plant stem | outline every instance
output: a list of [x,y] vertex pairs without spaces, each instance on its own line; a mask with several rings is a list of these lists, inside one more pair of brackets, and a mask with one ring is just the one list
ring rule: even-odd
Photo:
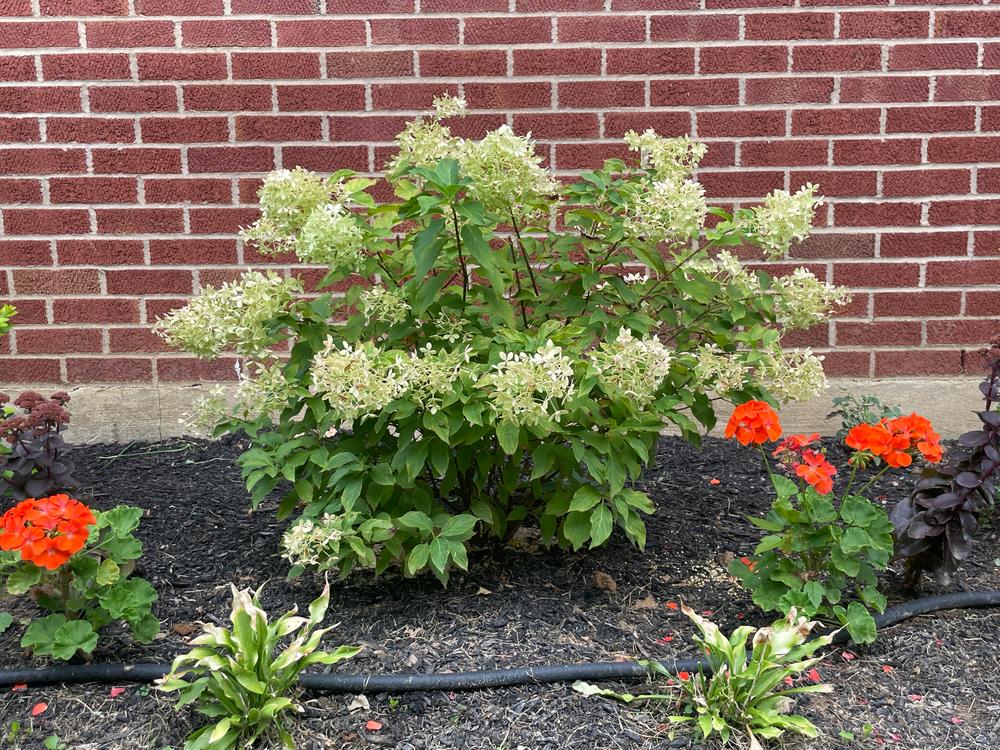
[[512,221],[512,227],[516,237],[518,246],[525,263],[533,290],[536,296],[540,295],[538,284],[529,258],[525,250],[516,219],[512,207],[508,210]]
[[463,303],[466,302],[469,284],[469,280],[468,271],[462,249],[460,234],[460,227],[457,212],[453,204],[451,206],[453,220],[455,231],[455,239],[457,252],[462,274],[463,288],[462,295]]

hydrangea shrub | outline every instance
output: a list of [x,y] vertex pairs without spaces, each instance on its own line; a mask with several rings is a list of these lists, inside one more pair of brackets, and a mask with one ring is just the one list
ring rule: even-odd
[[631,163],[613,159],[564,188],[543,166],[531,139],[504,126],[475,141],[453,136],[445,121],[465,110],[460,99],[438,99],[435,115],[406,125],[386,177],[395,201],[377,203],[370,193],[377,181],[345,170],[323,177],[301,169],[274,171],[260,190],[261,217],[242,236],[264,253],[285,253],[328,269],[319,289],[358,278],[345,294],[307,294],[295,276],[253,271],[218,289],[210,288],[159,323],[161,333],[175,346],[209,359],[233,349],[242,359],[235,407],[221,396],[210,400],[201,415],[222,430],[245,429],[255,443],[241,462],[255,505],[285,480],[291,487],[279,506],[282,517],[301,510],[303,517],[286,535],[285,550],[293,564],[340,569],[399,566],[409,575],[429,569],[445,581],[452,566],[466,568],[468,543],[478,534],[507,540],[525,523],[537,524],[545,538],[574,549],[603,544],[618,526],[640,547],[646,538],[642,515],[654,511],[648,496],[628,486],[646,465],[664,423],[673,423],[690,441],[715,423],[714,400],[801,399],[817,393],[825,384],[820,357],[780,347],[783,333],[820,322],[847,296],[801,269],[781,279],[745,267],[729,248],[754,245],[774,259],[807,234],[819,199],[811,185],[794,194],[776,190],[759,206],[730,213],[708,206],[702,186],[691,176],[706,148],[687,139],[631,133],[625,139],[636,157]]

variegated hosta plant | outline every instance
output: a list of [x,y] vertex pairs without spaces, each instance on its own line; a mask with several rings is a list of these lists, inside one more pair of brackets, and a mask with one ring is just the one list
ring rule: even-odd
[[174,660],[170,673],[157,683],[162,692],[178,692],[178,708],[193,703],[198,711],[216,722],[196,730],[186,742],[183,750],[243,750],[259,743],[271,749],[278,742],[282,747],[294,749],[295,745],[285,723],[286,714],[303,710],[293,701],[299,674],[310,666],[335,664],[356,655],[361,648],[342,646],[330,653],[318,649],[329,628],[317,629],[325,615],[329,601],[329,584],[309,607],[308,617],[298,616],[294,608],[272,623],[260,605],[259,594],[232,587],[233,600],[230,629],[202,622],[203,634],[190,641],[194,648]]
[[692,441],[715,422],[713,398],[800,400],[825,385],[820,359],[808,352],[781,349],[782,334],[821,322],[846,296],[802,269],[780,279],[746,268],[726,247],[755,245],[773,260],[808,233],[819,198],[811,185],[793,194],[777,190],[759,206],[730,213],[707,206],[703,189],[692,175],[706,148],[685,138],[665,139],[650,131],[625,137],[635,160],[611,160],[566,188],[542,167],[532,140],[504,126],[475,141],[454,137],[444,122],[464,112],[461,100],[439,99],[435,116],[407,124],[378,195],[395,194],[395,200],[378,204],[369,192],[377,181],[342,170],[324,178],[301,169],[271,173],[260,191],[261,217],[243,236],[262,253],[288,254],[328,270],[319,288],[348,287],[347,293],[304,294],[296,275],[252,272],[218,289],[207,288],[187,306],[159,322],[169,343],[208,359],[232,350],[243,359],[237,406],[215,399],[206,413],[223,430],[245,429],[254,443],[241,462],[255,505],[285,480],[292,486],[279,507],[282,517],[300,509],[305,517],[286,539],[286,553],[297,568],[401,567],[406,575],[430,570],[445,582],[452,566],[466,568],[468,543],[478,534],[508,540],[523,523],[537,524],[545,538],[575,549],[603,544],[617,526],[641,547],[646,533],[641,516],[654,510],[650,499],[627,485],[640,474],[665,423],[673,423]]
[[736,738],[751,750],[762,750],[761,740],[776,739],[787,730],[812,738],[817,736],[817,729],[807,718],[791,713],[795,696],[803,693],[830,692],[832,687],[819,683],[819,673],[813,668],[822,658],[813,656],[816,651],[832,642],[833,634],[809,638],[817,623],[798,616],[793,607],[787,617],[766,628],[739,627],[727,638],[716,625],[685,606],[682,611],[697,625],[701,635],[694,638],[710,667],[710,676],[703,671],[678,673],[676,682],[660,661],[643,662],[653,674],[668,677],[667,690],[663,693],[634,695],[619,693],[578,681],[573,687],[580,693],[613,698],[628,703],[639,701],[668,701],[681,713],[668,717],[674,723],[694,722],[705,739],[718,734],[724,744]]

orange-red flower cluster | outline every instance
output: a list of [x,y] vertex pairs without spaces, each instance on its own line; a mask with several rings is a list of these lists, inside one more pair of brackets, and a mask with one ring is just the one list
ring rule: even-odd
[[22,559],[50,571],[58,568],[85,545],[92,525],[96,523],[95,515],[86,505],[63,494],[38,499],[30,498],[19,503],[0,518],[0,549],[7,551],[18,550]]
[[820,434],[816,432],[809,435],[801,434],[794,434],[785,437],[773,451],[772,456],[777,457],[789,452],[799,454],[801,453],[812,444],[820,439]]
[[833,476],[837,474],[837,469],[827,461],[823,453],[806,449],[802,454],[802,460],[794,466],[795,473],[813,487],[821,494],[827,494],[833,491]]
[[727,425],[725,432],[726,438],[736,438],[742,445],[746,446],[752,443],[761,444],[778,439],[782,433],[779,417],[766,402],[752,400],[739,405],[734,411]]
[[917,414],[913,414],[888,420],[882,420],[876,424],[860,424],[851,429],[845,439],[846,445],[860,452],[867,452],[884,460],[888,466],[895,468],[910,466],[913,456],[918,451],[929,463],[938,463],[942,457],[942,449],[940,445],[940,436],[933,429],[929,420]]

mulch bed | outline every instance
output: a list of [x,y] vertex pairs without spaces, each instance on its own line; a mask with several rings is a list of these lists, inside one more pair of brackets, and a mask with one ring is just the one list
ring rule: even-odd
[[[685,602],[707,612],[724,628],[768,622],[724,570],[729,558],[750,552],[760,535],[744,518],[767,510],[771,497],[755,451],[710,438],[699,452],[676,438],[664,438],[640,485],[657,502],[658,512],[647,520],[648,545],[642,553],[617,534],[603,549],[577,554],[541,548],[526,534],[514,548],[488,548],[472,556],[471,572],[454,574],[447,590],[431,578],[373,577],[363,572],[333,586],[329,619],[340,623],[326,643],[364,644],[364,652],[341,668],[361,672],[440,672],[552,663],[660,657],[691,652],[689,622],[667,602]],[[245,445],[241,439],[210,442],[186,439],[147,444],[75,447],[73,458],[96,508],[128,503],[146,509],[138,535],[146,547],[139,571],[160,592],[155,611],[163,622],[161,637],[148,647],[135,644],[123,633],[104,634],[94,659],[98,661],[166,661],[184,649],[195,621],[225,622],[230,606],[229,584],[264,588],[263,601],[272,614],[309,603],[320,587],[312,576],[286,582],[287,565],[277,552],[284,525],[276,523],[270,505],[252,514],[235,460]],[[886,747],[913,750],[1000,748],[1000,611],[945,612],[886,629],[872,647],[833,652],[819,670],[836,692],[802,699],[798,709],[817,723],[824,735],[817,741],[790,739],[783,744],[795,748]],[[662,730],[663,712],[582,697],[563,684],[488,691],[369,696],[367,705],[349,695],[307,695],[294,731],[300,748],[463,748],[467,750],[563,750],[654,749],[692,746],[689,734]],[[113,696],[109,684],[7,691],[0,695],[0,747],[37,748],[52,734],[73,750],[161,750],[180,747],[199,716],[172,710],[170,700],[145,686],[130,685]],[[997,531],[986,529],[952,589],[1000,589]],[[22,630],[17,624],[0,637],[0,667],[32,664],[18,645]],[[883,478],[872,494],[889,505],[910,489],[905,474]],[[893,602],[904,598],[896,573],[885,575],[885,589]],[[5,603],[15,617],[29,615],[27,604]],[[49,707],[32,719],[31,708],[42,701]],[[371,719],[383,725],[377,732],[365,729]],[[837,736],[852,731],[853,742]]]

